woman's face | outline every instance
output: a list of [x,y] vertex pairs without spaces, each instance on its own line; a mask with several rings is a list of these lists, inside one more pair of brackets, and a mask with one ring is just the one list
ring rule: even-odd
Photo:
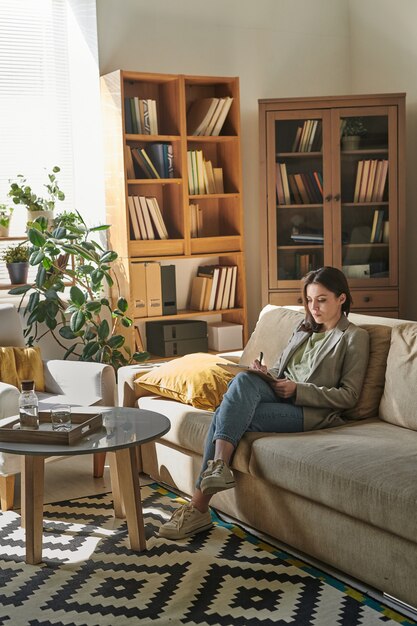
[[308,285],[306,291],[308,308],[313,318],[317,324],[321,324],[324,330],[329,330],[337,325],[342,313],[342,305],[346,300],[346,296],[343,292],[339,297],[319,283],[313,283]]

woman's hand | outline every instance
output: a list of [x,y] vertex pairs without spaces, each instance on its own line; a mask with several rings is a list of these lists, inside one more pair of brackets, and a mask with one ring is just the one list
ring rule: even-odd
[[257,359],[255,359],[250,366],[253,369],[267,373],[267,367],[266,365],[262,365],[260,361]]
[[295,382],[286,378],[281,379],[271,382],[270,384],[274,391],[277,396],[281,398],[290,398],[296,394],[296,386],[297,386]]

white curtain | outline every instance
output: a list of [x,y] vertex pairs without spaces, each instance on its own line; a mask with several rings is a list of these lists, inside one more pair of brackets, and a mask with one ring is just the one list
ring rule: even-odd
[[[34,191],[43,196],[48,173],[54,165],[60,166],[59,183],[67,198],[59,206],[60,211],[78,209],[90,223],[102,223],[104,210],[103,171],[101,157],[101,134],[96,17],[95,0],[0,0],[0,203],[10,203],[7,194],[11,180],[19,173],[24,174]],[[25,207],[15,206],[10,234],[16,236],[24,234],[26,215]],[[0,273],[4,272],[4,264],[0,263]]]

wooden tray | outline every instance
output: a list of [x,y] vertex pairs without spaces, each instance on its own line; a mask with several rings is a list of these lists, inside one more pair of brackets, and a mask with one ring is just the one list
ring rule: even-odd
[[52,430],[51,420],[49,411],[39,411],[39,430],[20,430],[19,415],[14,419],[5,425],[0,427],[0,441],[22,443],[57,444],[68,445],[72,445],[85,436],[99,429],[102,425],[102,414],[87,415],[72,412],[71,417],[71,429],[67,431],[58,431]]

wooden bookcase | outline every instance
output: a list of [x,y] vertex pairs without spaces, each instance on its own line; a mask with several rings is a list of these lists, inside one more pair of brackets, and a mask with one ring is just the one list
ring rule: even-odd
[[[119,253],[117,277],[122,293],[129,301],[129,312],[145,346],[145,322],[165,319],[203,319],[209,322],[221,320],[241,324],[243,328],[243,341],[247,340],[247,318],[243,228],[242,187],[240,140],[239,79],[234,77],[207,77],[143,73],[118,70],[101,77],[102,110],[104,123],[104,149],[107,219],[111,226],[109,233],[109,246]],[[176,315],[136,317],[134,306],[136,287],[132,278],[132,263],[158,260],[163,265],[175,264],[178,310]],[[189,310],[189,303],[192,278],[197,274],[198,265],[236,265],[238,269],[235,305],[232,309],[206,311]],[[127,148],[145,148],[155,142],[171,144],[173,157],[173,178],[148,178],[128,177]],[[232,97],[233,101],[219,136],[195,136],[187,134],[187,112],[194,101],[199,99]],[[135,239],[129,217],[128,196],[156,197],[169,235],[167,239]],[[224,193],[189,195],[187,151],[202,150],[205,158],[223,170]],[[158,135],[126,133],[125,98],[155,99],[158,122]],[[203,236],[191,237],[191,202],[197,203],[203,212],[204,222]],[[134,328],[126,331],[129,344],[138,348],[138,335]]]
[[[260,176],[261,186],[260,207],[262,242],[262,304],[300,305],[300,278],[309,270],[325,265],[340,267],[348,278],[352,291],[354,311],[390,317],[404,316],[404,294],[403,290],[405,233],[405,159],[404,148],[405,126],[405,94],[385,94],[319,98],[271,99],[259,100],[260,147]],[[348,125],[359,120],[363,132],[355,146],[347,145],[343,136]]]

